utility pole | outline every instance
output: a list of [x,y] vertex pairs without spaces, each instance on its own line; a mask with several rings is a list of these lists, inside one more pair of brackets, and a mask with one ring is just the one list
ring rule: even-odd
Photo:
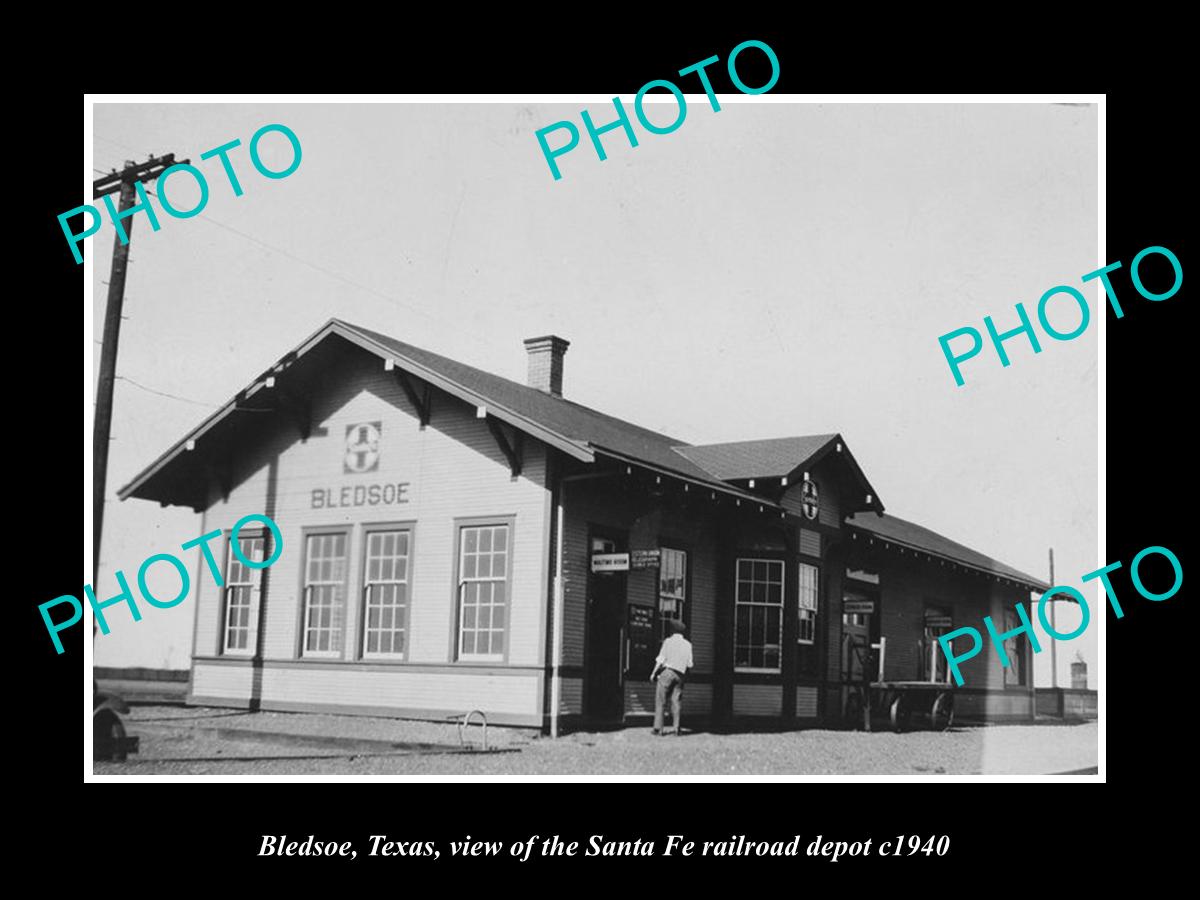
[[[114,239],[114,250],[107,299],[96,401],[93,437],[93,562],[92,585],[97,586],[105,496],[116,362],[129,251],[129,243],[121,244],[119,234]],[[176,163],[172,153],[138,164],[127,160],[122,171],[115,171],[94,181],[93,199],[119,191],[119,212],[125,212],[135,204],[135,182],[148,182]],[[122,220],[127,238],[131,237],[133,220]]]
[[[1057,659],[1056,652],[1057,640],[1051,640],[1052,688],[1057,688]],[[1054,585],[1054,558],[1053,549],[1049,547],[1049,580],[1052,588]],[[1053,596],[1050,601],[1050,615],[1051,629],[1056,635],[1055,618],[1055,607]]]

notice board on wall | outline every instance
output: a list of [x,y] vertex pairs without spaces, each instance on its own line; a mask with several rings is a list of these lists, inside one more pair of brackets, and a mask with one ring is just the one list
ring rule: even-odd
[[654,609],[649,605],[629,604],[627,616],[627,642],[626,673],[629,678],[635,680],[647,680],[653,669],[657,651],[654,628]]

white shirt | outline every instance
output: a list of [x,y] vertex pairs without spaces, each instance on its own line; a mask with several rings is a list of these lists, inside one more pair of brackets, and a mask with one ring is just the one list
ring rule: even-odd
[[693,665],[692,644],[680,634],[674,634],[663,641],[656,663],[662,666],[673,669],[681,673],[686,673]]

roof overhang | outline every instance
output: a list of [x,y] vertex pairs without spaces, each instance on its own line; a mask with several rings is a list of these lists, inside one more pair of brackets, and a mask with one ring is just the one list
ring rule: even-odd
[[592,445],[596,453],[620,462],[675,479],[683,483],[726,495],[753,504],[787,515],[788,511],[780,504],[726,482],[696,478],[664,467],[654,465],[631,456],[596,445]]
[[594,453],[586,444],[557,433],[385,346],[337,320],[331,320],[254,379],[225,404],[195,427],[116,492],[121,501],[133,497],[160,500],[165,506],[177,501],[163,498],[162,492],[154,489],[154,481],[187,453],[203,452],[202,441],[240,410],[252,409],[261,413],[267,408],[252,406],[249,401],[267,391],[283,386],[288,370],[332,336],[338,336],[391,364],[464,401],[484,409],[486,413],[540,440],[573,458],[586,462],[594,461]]
[[847,523],[846,526],[853,540],[858,535],[863,535],[886,546],[891,545],[911,551],[915,556],[924,555],[929,558],[951,563],[951,565],[1021,587],[1025,587],[1034,592],[1044,592],[1050,590],[1050,585],[1030,577],[1020,577],[1013,573],[995,571],[948,554],[931,549],[912,542],[897,539],[891,536],[884,536],[858,525]]
[[860,503],[847,503],[843,497],[843,513],[847,515],[867,510],[883,513],[884,507],[877,493],[868,480],[851,452],[847,443],[841,434],[835,434],[822,446],[794,468],[788,475],[789,483],[795,480],[796,474],[802,474],[831,455],[837,457],[846,467],[852,480],[860,488]]

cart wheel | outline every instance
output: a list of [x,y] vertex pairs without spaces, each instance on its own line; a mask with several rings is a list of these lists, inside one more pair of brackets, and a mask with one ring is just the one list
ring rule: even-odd
[[852,692],[847,699],[845,710],[845,724],[851,730],[861,730],[863,724],[862,717],[863,710],[861,696],[856,692]]
[[903,695],[899,695],[893,702],[890,709],[890,718],[893,729],[896,733],[900,733],[906,730],[909,724],[910,712],[908,705]]
[[937,695],[930,714],[931,726],[934,730],[941,731],[947,730],[952,726],[954,718],[954,695],[949,692],[943,692]]

